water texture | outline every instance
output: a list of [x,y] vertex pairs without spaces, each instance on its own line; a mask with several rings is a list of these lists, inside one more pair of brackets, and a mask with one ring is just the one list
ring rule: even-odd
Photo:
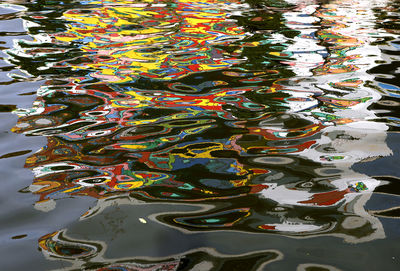
[[1,201],[2,270],[354,270],[398,270],[400,266],[400,175],[398,171],[399,152],[400,58],[400,2],[394,0],[278,1],[228,0],[89,0],[85,1],[16,0],[0,2],[0,80],[3,97],[0,107],[2,120],[0,166],[4,177]]

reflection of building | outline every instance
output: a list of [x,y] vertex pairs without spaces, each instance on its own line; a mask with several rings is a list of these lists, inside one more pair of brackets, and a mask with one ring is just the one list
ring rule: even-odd
[[[322,135],[317,139],[312,147],[299,154],[303,157],[322,165],[314,169],[318,176],[308,183],[308,189],[296,187],[294,182],[281,184],[277,181],[272,182],[273,190],[264,190],[262,195],[285,205],[342,206],[337,210],[352,210],[353,215],[340,222],[342,228],[354,230],[357,226],[352,227],[348,225],[349,221],[358,221],[359,225],[372,229],[369,236],[353,238],[353,234],[349,234],[346,240],[355,242],[384,237],[384,233],[379,220],[366,213],[362,206],[381,181],[354,172],[351,167],[354,163],[392,154],[385,142],[387,125],[373,121],[375,114],[366,108],[380,98],[380,94],[366,84],[374,79],[367,72],[379,58],[380,52],[378,47],[371,44],[377,39],[370,34],[375,31],[374,26],[375,18],[369,1],[336,1],[318,6],[312,1],[306,7],[302,0],[297,10],[287,13],[288,25],[301,32],[293,44],[287,48],[288,52],[295,60],[288,63],[297,74],[282,90],[294,95],[318,100],[321,105],[299,113],[307,116],[311,115],[323,123]],[[291,224],[286,222],[285,226],[279,223],[264,226],[270,230],[289,232],[297,227],[299,232],[307,231],[307,224]],[[352,191],[355,184],[364,186],[368,189],[361,192],[362,196]],[[321,180],[326,186],[329,182],[330,191],[312,191],[320,186]],[[317,29],[310,23],[318,21],[323,28]],[[315,75],[311,80],[305,77],[311,72]],[[319,231],[313,224],[309,229]],[[375,2],[371,5],[382,5]],[[321,50],[320,44],[326,48]],[[271,186],[271,182],[263,183]],[[295,3],[299,1],[289,1]]]
[[[246,6],[234,1],[227,2],[212,0],[194,3],[184,0],[135,3],[114,0],[110,1],[91,1],[97,8],[68,10],[63,16],[69,21],[67,32],[52,34],[52,41],[61,46],[74,45],[80,52],[72,59],[66,56],[53,66],[54,70],[73,69],[72,75],[62,80],[51,80],[43,87],[33,109],[28,111],[18,110],[21,117],[13,131],[27,134],[48,136],[47,146],[27,159],[26,164],[36,175],[30,190],[41,197],[37,205],[68,196],[88,196],[98,199],[98,205],[83,216],[87,217],[99,213],[106,201],[119,203],[122,197],[140,200],[144,204],[154,202],[174,202],[196,204],[211,204],[213,208],[200,212],[157,215],[158,221],[170,226],[191,231],[224,230],[279,234],[298,237],[335,234],[343,236],[346,241],[357,242],[382,237],[384,233],[379,222],[364,211],[362,205],[379,182],[351,170],[352,164],[366,158],[386,155],[390,152],[385,145],[385,126],[369,120],[375,115],[366,108],[380,96],[363,84],[369,78],[364,61],[376,60],[354,52],[374,48],[369,45],[368,30],[353,27],[346,15],[333,15],[341,4],[299,6],[299,8],[273,8],[272,18],[286,18],[287,26],[267,31],[257,24],[268,18],[258,16],[247,20],[258,30],[247,34],[232,17],[242,15],[237,10]],[[46,50],[26,48],[26,54],[45,54]],[[253,48],[265,61],[245,62],[254,57]],[[359,131],[367,126],[376,132],[365,135]],[[286,42],[297,30],[298,35],[289,46]],[[56,233],[43,238],[43,242],[61,236]],[[366,143],[375,150],[364,152]],[[349,35],[349,29],[354,29],[354,37]]]
[[82,44],[81,50],[86,53],[88,61],[77,64],[71,64],[73,68],[97,70],[91,76],[107,82],[132,82],[141,76],[166,80],[178,79],[191,73],[226,68],[243,60],[237,58],[238,53],[228,54],[215,46],[231,43],[244,38],[246,33],[228,18],[235,13],[234,8],[247,6],[231,0],[232,8],[220,1],[210,0],[195,2],[185,0],[173,1],[155,1],[140,3],[134,3],[116,0],[105,3],[99,8],[92,9],[87,13],[83,13],[79,10],[70,10],[64,13],[64,17],[70,20],[71,27],[67,32],[56,34],[55,39],[59,42],[78,42]]

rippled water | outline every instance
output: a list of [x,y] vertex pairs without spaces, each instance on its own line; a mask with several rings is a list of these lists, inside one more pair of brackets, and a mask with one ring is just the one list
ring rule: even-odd
[[398,171],[399,152],[400,58],[400,3],[395,0],[322,1],[186,0],[89,0],[85,1],[9,0],[0,2],[0,81],[3,100],[0,107],[2,121],[0,167],[2,173],[1,208],[2,270],[351,270],[398,270],[400,266],[400,175]]

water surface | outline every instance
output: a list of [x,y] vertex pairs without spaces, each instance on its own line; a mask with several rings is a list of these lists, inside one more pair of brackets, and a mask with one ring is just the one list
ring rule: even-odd
[[125,0],[79,1],[19,0],[0,3],[1,80],[3,97],[0,107],[3,119],[0,163],[3,174],[1,239],[3,244],[2,261],[4,270],[188,270],[396,270],[400,267],[399,220],[398,126],[399,84],[399,3],[395,1],[283,1],[187,0],[131,1]]

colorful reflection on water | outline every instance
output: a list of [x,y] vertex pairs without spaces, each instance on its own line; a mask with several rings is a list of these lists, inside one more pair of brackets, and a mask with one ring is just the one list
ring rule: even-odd
[[[398,104],[399,86],[377,81],[371,70],[382,61],[381,39],[398,39],[398,32],[383,28],[376,29],[378,19],[377,9],[393,12],[386,1],[307,1],[163,0],[151,1],[90,0],[53,3],[41,1],[43,12],[34,11],[35,3],[25,18],[34,41],[21,40],[8,52],[10,61],[33,76],[45,79],[31,108],[14,110],[20,118],[12,131],[30,136],[45,136],[48,144],[27,158],[25,166],[33,171],[35,177],[28,190],[39,197],[34,208],[45,211],[57,210],[56,202],[62,198],[91,197],[98,201],[90,210],[82,209],[81,221],[93,219],[113,205],[138,205],[173,204],[168,212],[154,213],[148,218],[164,226],[188,233],[224,231],[302,237],[334,235],[351,244],[385,238],[384,228],[377,216],[363,207],[373,192],[385,192],[392,183],[355,171],[354,164],[391,155],[386,139],[388,131],[398,131],[398,117],[382,116],[373,108],[387,100]],[[232,257],[209,250],[198,250],[156,260],[137,258],[109,261],[102,258],[108,244],[93,240],[76,240],[68,237],[66,228],[40,237],[39,246],[46,257],[70,261],[89,270],[189,270],[193,268],[223,270],[242,263],[250,271],[282,257],[280,252],[272,250]],[[176,211],[175,206],[195,206],[197,211]]]

